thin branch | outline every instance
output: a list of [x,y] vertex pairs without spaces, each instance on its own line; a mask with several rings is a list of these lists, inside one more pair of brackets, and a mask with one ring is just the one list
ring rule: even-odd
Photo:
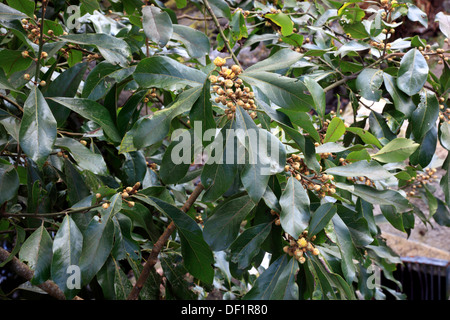
[[62,215],[69,214],[78,213],[86,211],[102,206],[103,202],[87,207],[82,207],[74,209],[67,209],[59,212],[51,213],[8,213],[6,212],[1,214],[1,216],[6,217],[32,217],[37,218],[54,217]]
[[212,17],[206,17],[208,16],[202,17],[198,17],[192,16],[185,14],[180,16],[179,15],[178,19],[186,19],[202,21],[205,20],[212,20]]
[[[144,286],[150,274],[151,270],[158,261],[158,256],[165,244],[176,227],[173,221],[172,221],[160,237],[154,244],[151,252],[149,257],[146,262],[139,277],[129,295],[127,300],[137,300],[140,292]],[[183,212],[187,212],[191,207],[204,189],[204,187],[200,182],[194,190],[185,203],[181,209]]]
[[43,0],[42,2],[41,15],[40,35],[39,44],[38,57],[37,55],[36,68],[35,81],[37,86],[39,83],[39,79],[38,81],[40,70],[40,62],[42,58],[41,56],[43,47],[44,24],[44,23],[46,8],[48,1],[49,0]]
[[[11,261],[7,264],[13,272],[28,281],[30,281],[33,277],[34,273],[26,264],[22,262],[17,258],[13,257]],[[47,281],[37,286],[46,292],[51,296],[57,299],[62,300],[66,299],[64,294],[58,286],[51,280],[47,280]],[[10,257],[10,252],[0,247],[0,262],[6,261]]]
[[24,110],[23,109],[18,103],[8,97],[3,95],[4,94],[0,94],[0,98],[12,104],[13,105],[23,113]]
[[203,0],[204,3],[206,8],[213,20],[216,26],[217,27],[226,47],[235,63],[240,67],[241,67],[241,65],[239,61],[235,55],[232,49],[228,39],[225,35],[221,26],[209,3],[208,0]]

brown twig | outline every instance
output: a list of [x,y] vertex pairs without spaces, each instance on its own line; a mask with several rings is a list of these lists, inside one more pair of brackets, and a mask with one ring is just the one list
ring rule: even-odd
[[[165,244],[176,227],[173,220],[155,243],[149,256],[136,283],[128,296],[127,300],[137,300],[140,292],[144,286],[150,274],[151,270],[158,261],[158,256]],[[181,209],[183,212],[187,212],[191,207],[201,193],[204,189],[204,186],[200,183],[199,183],[189,197]]]
[[0,94],[0,98],[12,104],[13,105],[19,110],[23,113],[24,110],[23,109],[18,103],[8,97],[3,95],[4,94]]
[[[17,258],[13,257],[11,261],[7,264],[13,272],[28,281],[30,281],[33,277],[34,273],[26,264],[22,262]],[[62,300],[66,299],[64,294],[58,286],[51,280],[47,280],[47,281],[37,286],[46,292],[51,296],[57,299]],[[6,261],[10,257],[10,252],[0,247],[0,262]]]
[[40,60],[43,58],[41,57],[43,46],[44,22],[45,18],[46,7],[48,3],[48,0],[43,0],[42,2],[41,15],[40,35],[39,42],[39,47],[37,59],[36,64],[36,70],[35,79],[36,85],[39,83],[38,78],[39,80],[40,66]]
[[239,61],[235,55],[232,49],[228,39],[225,35],[219,21],[218,20],[209,3],[208,0],[203,0],[203,1],[208,12],[212,18],[214,22],[214,23],[218,29],[221,37],[222,37],[223,41],[236,65],[240,66],[241,68],[241,65]]

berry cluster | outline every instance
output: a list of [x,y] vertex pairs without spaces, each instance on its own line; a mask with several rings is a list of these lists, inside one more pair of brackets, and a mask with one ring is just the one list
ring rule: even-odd
[[[138,189],[140,188],[141,184],[140,182],[137,182],[133,187],[129,186],[124,189],[123,190],[121,194],[122,198],[122,201],[126,202],[129,208],[130,207],[131,208],[135,206],[135,202],[127,200],[127,198],[134,194],[136,194]],[[102,204],[102,208],[104,209],[108,209],[110,205],[109,201]],[[101,193],[97,193],[96,196],[97,199],[101,199],[103,197]]]
[[304,162],[304,161],[300,156],[296,154],[292,154],[287,160],[287,164],[285,167],[285,172],[290,172],[292,176],[302,183],[303,187],[312,191],[315,191],[319,197],[324,197],[327,195],[333,195],[336,191],[333,183],[334,177],[333,175],[311,172]]
[[425,168],[423,173],[419,173],[416,177],[412,177],[409,181],[408,179],[407,182],[410,183],[412,189],[408,194],[408,196],[414,196],[415,194],[415,190],[418,188],[422,188],[424,184],[425,185],[429,183],[433,182],[439,178],[436,174],[437,170],[434,168],[427,168],[429,167]]
[[255,111],[256,107],[254,99],[254,94],[249,87],[244,85],[242,79],[236,78],[242,71],[241,67],[234,65],[229,68],[225,66],[226,60],[218,56],[214,61],[215,66],[219,68],[218,72],[218,76],[212,75],[208,78],[213,86],[213,92],[218,95],[215,99],[215,102],[223,104],[226,108],[225,113],[229,119],[233,119],[237,106],[238,106],[248,111],[252,119],[258,117]]
[[302,264],[306,261],[304,254],[308,251],[315,255],[319,255],[320,251],[316,248],[314,246],[312,242],[315,240],[316,236],[312,236],[309,240],[307,238],[308,232],[306,229],[299,238],[300,239],[295,240],[292,236],[288,236],[289,245],[283,247],[283,251],[289,255],[294,257],[296,259]]

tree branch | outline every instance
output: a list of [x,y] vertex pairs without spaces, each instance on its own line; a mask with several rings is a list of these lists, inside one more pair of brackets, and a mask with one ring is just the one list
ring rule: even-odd
[[[17,258],[13,257],[11,261],[7,264],[13,272],[28,281],[30,281],[33,277],[34,273],[26,264],[22,262]],[[47,280],[47,281],[37,286],[46,292],[51,296],[57,299],[61,300],[65,300],[65,295],[57,285],[51,280]],[[5,261],[10,256],[10,252],[0,247],[0,262]]]
[[203,0],[204,3],[207,10],[211,16],[215,24],[218,29],[221,36],[223,40],[225,45],[230,53],[231,56],[235,63],[240,67],[241,67],[241,65],[239,61],[235,55],[232,49],[228,39],[225,35],[221,26],[208,1],[209,0]]
[[[148,259],[147,260],[137,281],[130,293],[127,300],[137,300],[140,292],[145,284],[150,274],[151,270],[158,261],[158,256],[165,244],[176,227],[173,221],[172,221],[160,237],[155,243]],[[204,189],[204,187],[200,182],[194,190],[185,203],[181,209],[183,212],[187,212],[191,207],[201,193]]]

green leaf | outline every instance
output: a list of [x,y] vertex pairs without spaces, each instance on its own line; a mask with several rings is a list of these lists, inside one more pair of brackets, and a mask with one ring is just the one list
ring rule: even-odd
[[[0,21],[4,21],[8,22],[16,20],[20,20],[26,18],[28,18],[27,15],[18,10],[15,9],[2,3],[0,3]],[[19,1],[16,2],[20,2],[20,0]]]
[[19,131],[19,143],[25,154],[42,167],[47,158],[52,151],[57,132],[57,123],[48,105],[39,89],[35,86],[33,86],[27,99],[24,105],[24,112]]
[[437,144],[437,127],[433,126],[425,135],[419,142],[419,145],[415,152],[409,157],[410,164],[415,165],[419,164],[423,168],[429,165],[435,155]]
[[[44,97],[68,97],[73,98],[77,93],[78,88],[84,76],[88,66],[87,61],[82,63],[78,63],[63,72],[48,85],[47,89],[44,93]],[[61,108],[58,104],[51,100],[46,100],[56,120],[59,127],[63,125],[70,113],[70,109],[65,108]],[[86,87],[86,82],[84,84]]]
[[340,215],[335,215],[332,219],[338,247],[342,258],[341,262],[341,266],[344,276],[348,283],[352,283],[356,274],[356,270],[354,262],[353,264],[353,259],[356,249],[353,243],[350,232],[346,225],[339,216]]
[[444,122],[441,123],[439,128],[440,130],[439,140],[441,144],[446,150],[450,150],[450,125],[449,123],[444,121]]
[[450,212],[447,205],[441,200],[437,199],[438,204],[436,212],[433,216],[433,219],[441,226],[443,226],[450,227]]
[[380,205],[380,209],[383,215],[390,224],[399,231],[406,232],[403,221],[403,214],[397,211],[395,207],[391,205]]
[[1,48],[0,51],[0,58],[2,62],[1,66],[5,73],[7,77],[10,77],[13,73],[25,70],[31,65],[32,59],[28,58],[24,58],[21,53],[21,51],[16,50],[12,50]]
[[281,34],[284,36],[288,36],[292,34],[293,33],[294,23],[291,19],[290,16],[283,13],[277,13],[273,14],[269,13],[270,14],[265,14],[264,17],[268,19],[277,25],[281,28]]
[[100,270],[109,256],[113,247],[114,235],[114,223],[112,219],[116,213],[120,211],[122,207],[122,199],[120,194],[115,194],[110,200],[110,206],[106,209],[102,209],[100,219],[96,216],[92,219],[83,234],[83,244],[79,262],[82,280],[82,286],[87,285]]
[[110,114],[106,108],[98,103],[94,101],[88,99],[78,98],[68,98],[60,97],[56,98],[48,98],[77,113],[83,117],[92,121],[100,125],[105,133],[112,142],[116,143],[121,141],[121,139],[114,122],[111,118]]
[[164,47],[168,42],[172,35],[173,29],[172,22],[168,13],[155,6],[144,6],[142,10],[142,17],[143,29],[146,36],[150,41],[157,43],[160,47]]
[[376,153],[372,155],[372,158],[381,162],[390,163],[396,162],[400,162],[406,160],[420,145],[412,140],[404,138],[396,138],[387,144],[380,150]]
[[68,215],[66,215],[63,220],[54,238],[52,250],[53,254],[51,266],[51,277],[52,279],[64,293],[67,299],[72,299],[76,294],[75,290],[67,288],[67,281],[69,276],[68,271],[69,266],[78,265],[78,261],[80,257],[83,240],[83,235],[75,223],[75,221]]
[[[234,130],[227,130],[231,128],[235,130],[235,121],[230,121],[221,130],[214,141],[209,145],[207,150],[211,155],[214,151],[214,158],[210,156],[202,169],[201,177],[201,181],[205,188],[205,192],[202,198],[205,201],[215,201],[227,191],[232,185],[236,175],[238,167],[237,156],[237,140]],[[227,154],[232,153],[228,148],[233,149],[233,161],[227,161]],[[216,148],[217,144],[222,144],[222,148]],[[217,161],[209,161],[209,159],[217,159]],[[224,153],[219,154],[219,150]]]
[[168,57],[156,56],[155,57],[145,58],[139,62],[134,73],[134,78],[141,88],[150,88],[154,87],[169,90],[179,90],[189,86],[194,87],[204,85],[207,76],[201,71],[187,66]]
[[280,70],[288,68],[303,57],[303,55],[294,51],[290,49],[285,48],[278,51],[269,57],[250,66],[246,68],[245,72],[250,72],[273,71]]
[[438,12],[435,17],[435,21],[438,21],[439,23],[439,27],[441,31],[445,36],[446,38],[450,38],[450,15],[446,14],[443,12]]
[[315,109],[317,113],[321,119],[324,119],[325,114],[326,110],[326,104],[325,93],[322,87],[314,80],[308,77],[305,77],[304,80],[305,85],[313,98],[315,107]]
[[223,17],[228,19],[229,21],[231,18],[231,12],[229,7],[227,3],[223,0],[208,0],[209,3],[214,13],[217,17]]
[[356,196],[361,198],[366,201],[373,204],[380,205],[390,205],[394,206],[401,212],[409,210],[410,206],[409,201],[398,192],[394,190],[389,189],[385,190],[381,190],[375,189],[371,187],[363,185],[350,185],[338,182],[335,183],[336,187],[350,192]]
[[357,51],[363,51],[369,49],[370,49],[370,45],[362,41],[359,41],[353,40],[347,43],[346,43],[340,47],[337,51],[335,55],[340,55],[341,57],[342,58],[350,52]]
[[241,222],[250,212],[255,206],[255,205],[249,196],[245,195],[240,197],[229,199],[219,204],[213,211],[211,217],[208,217],[204,225],[203,233],[205,240],[214,251],[220,251],[229,247],[234,241],[238,235]]
[[379,140],[373,135],[368,131],[358,127],[349,127],[345,129],[347,130],[345,131],[351,132],[359,136],[363,142],[367,144],[371,144],[381,149],[383,147],[382,146]]
[[19,255],[20,260],[27,261],[30,268],[34,271],[33,277],[30,282],[35,285],[41,284],[50,278],[50,274],[52,259],[52,248],[53,242],[49,234],[42,224],[40,227],[33,232],[23,244],[20,250]]
[[337,210],[335,205],[332,203],[324,203],[312,214],[310,222],[308,228],[308,236],[311,237],[315,235],[325,228],[329,222],[336,213]]
[[408,51],[402,58],[400,62],[400,67],[398,73],[397,81],[396,81],[398,88],[408,95],[411,96],[419,92],[423,87],[427,79],[429,70],[428,65],[426,60],[420,52],[420,51],[415,48]]
[[328,126],[325,137],[323,143],[334,142],[338,141],[345,132],[346,128],[344,122],[338,117],[334,117],[331,121]]
[[86,98],[96,101],[104,97],[113,85],[115,81],[114,82],[113,74],[119,70],[123,70],[118,66],[110,63],[106,61],[102,61],[93,68],[89,73],[84,83],[83,90],[80,98]]
[[153,206],[159,211],[171,219],[176,226],[181,239],[181,248],[184,264],[190,273],[195,277],[207,283],[211,284],[213,281],[214,271],[211,265],[214,261],[214,259],[211,251],[204,239],[204,233],[202,236],[202,231],[197,224],[192,218],[176,207],[156,198],[150,196],[146,197],[136,195],[135,197]]
[[[193,104],[189,114],[190,119],[195,128],[197,128],[197,126],[201,126],[202,130],[201,129],[202,138],[208,129],[216,128],[216,124],[214,118],[211,99],[211,95],[210,91],[211,89],[209,80],[206,80],[204,85],[203,85],[201,93],[197,101]],[[208,143],[202,139],[203,144],[205,147]]]
[[3,163],[0,163],[0,205],[14,198],[17,194],[20,185],[19,178],[18,174],[13,165],[7,165]]
[[208,37],[202,32],[194,29],[190,27],[178,24],[173,25],[173,30],[172,39],[179,41],[183,43],[188,53],[192,58],[197,59],[201,58],[210,53],[210,42]]
[[384,86],[390,95],[394,103],[395,108],[399,111],[403,113],[406,117],[410,117],[410,116],[416,107],[411,98],[398,88],[396,83],[396,79],[387,73],[383,73]]
[[99,3],[97,0],[80,0],[82,9],[86,10],[88,13],[93,14],[95,10],[101,11]]
[[70,204],[73,205],[79,202],[88,196],[89,196],[89,190],[85,182],[85,178],[72,164],[69,160],[65,159],[64,162],[64,173],[65,175],[64,180],[66,184],[67,188],[67,194]]
[[297,111],[308,111],[315,106],[312,97],[302,92],[307,90],[306,86],[299,80],[264,71],[258,71],[256,72],[245,72],[239,75],[240,78],[250,84],[250,85],[258,87],[270,100],[281,108],[290,109]]
[[[162,181],[166,184],[176,184],[185,176],[189,169],[192,161],[193,153],[193,141],[191,144],[191,135],[188,131],[184,131],[177,139],[172,141],[167,148],[163,156],[159,172]],[[184,155],[180,156],[177,152],[175,158],[172,154],[175,147],[177,151],[178,148],[186,146],[188,150],[182,149]],[[184,153],[188,152],[190,154],[186,157]],[[175,159],[178,162],[174,162]]]
[[237,106],[236,111],[236,127],[237,131],[236,134],[239,141],[245,148],[248,152],[248,159],[241,173],[241,180],[245,188],[252,199],[256,203],[260,200],[265,191],[270,175],[278,173],[284,170],[284,166],[286,159],[286,153],[283,143],[269,132],[256,126],[253,120],[241,107]]
[[96,46],[105,60],[112,64],[118,64],[123,67],[126,67],[128,64],[128,58],[131,54],[131,51],[126,41],[117,37],[112,36],[108,34],[100,33],[83,33],[81,34],[72,34],[60,37],[62,40],[73,43],[77,44],[86,45],[92,45]]
[[279,202],[282,209],[280,216],[281,225],[283,229],[293,237],[297,239],[308,226],[310,218],[310,207],[309,209],[310,201],[307,192],[299,181],[293,177],[290,177],[286,183],[286,187],[281,196]]
[[350,34],[353,39],[361,39],[368,38],[369,36],[364,26],[361,22],[355,22],[357,23],[349,24],[343,24],[342,26],[346,34]]
[[244,300],[291,300],[298,299],[298,287],[295,281],[295,276],[298,270],[298,262],[294,259],[284,254],[282,255],[276,260],[258,277],[250,291],[244,296]]
[[238,264],[238,269],[245,269],[250,266],[252,259],[257,255],[262,244],[269,234],[271,230],[272,223],[264,223],[251,227],[247,229],[230,245],[229,249],[231,253],[231,261]]
[[347,177],[366,177],[372,180],[379,180],[388,179],[394,175],[390,173],[377,162],[373,161],[368,162],[368,161],[363,160],[350,163],[344,166],[337,166],[326,169],[326,173],[329,174]]
[[189,89],[181,93],[174,102],[165,108],[154,113],[152,118],[145,117],[141,121],[136,123],[132,138],[134,146],[139,149],[152,145],[162,140],[169,132],[171,121],[178,115],[190,110],[193,105],[201,95],[202,91],[202,87],[197,87]]
[[425,28],[428,28],[428,19],[427,14],[420,9],[416,6],[412,4],[408,4],[408,11],[407,16],[409,20],[421,23]]
[[392,140],[396,138],[397,136],[391,131],[386,122],[386,120],[382,115],[377,112],[373,111],[371,111],[369,117],[369,125],[370,129],[377,138],[380,139],[384,138],[388,140]]
[[435,123],[439,115],[439,103],[436,96],[433,92],[423,90],[419,92],[420,101],[417,108],[413,113],[410,120],[411,132],[415,141],[419,142],[432,127],[435,126]]
[[382,92],[380,88],[383,82],[383,76],[384,72],[379,69],[374,69],[366,68],[359,74],[356,80],[356,88],[359,92],[361,96],[368,100],[373,101],[379,101],[381,97]]
[[55,147],[59,147],[71,153],[71,155],[80,167],[83,170],[87,170],[92,172],[95,174],[107,174],[107,169],[106,164],[101,154],[94,153],[88,148],[76,140],[69,138],[57,138],[55,142]]

